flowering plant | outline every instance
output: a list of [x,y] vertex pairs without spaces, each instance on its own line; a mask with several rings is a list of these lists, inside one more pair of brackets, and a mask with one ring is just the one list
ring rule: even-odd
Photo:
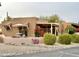
[[33,44],[39,44],[39,40],[37,39],[32,39]]

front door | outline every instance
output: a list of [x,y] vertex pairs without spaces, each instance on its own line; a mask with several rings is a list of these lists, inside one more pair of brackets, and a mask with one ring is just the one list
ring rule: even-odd
[[21,33],[20,36],[24,36],[22,35],[27,36],[27,27],[18,27],[19,29],[19,33]]

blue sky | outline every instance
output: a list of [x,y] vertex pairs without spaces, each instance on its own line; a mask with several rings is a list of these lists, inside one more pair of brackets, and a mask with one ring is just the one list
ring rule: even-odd
[[20,17],[35,16],[48,16],[56,14],[63,20],[67,21],[68,22],[79,22],[79,3],[77,2],[4,2],[6,3],[2,2],[2,6],[0,8],[0,18],[2,21],[5,16],[6,18],[6,13],[8,10],[9,16],[14,17]]

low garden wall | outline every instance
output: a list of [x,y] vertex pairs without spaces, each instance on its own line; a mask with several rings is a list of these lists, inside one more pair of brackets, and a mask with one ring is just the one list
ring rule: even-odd
[[32,37],[20,38],[15,38],[9,37],[5,37],[4,39],[4,43],[7,44],[17,45],[21,45],[25,44],[23,45],[29,44],[33,44],[33,40],[31,39],[34,39],[39,40],[39,44],[43,43],[43,37]]
[[[72,43],[79,43],[79,35],[75,34],[71,34],[65,33],[58,36],[54,36],[56,35],[49,33],[47,33],[43,36],[45,37],[24,37],[26,38],[22,37],[16,37],[18,38],[14,37],[5,37],[4,39],[0,38],[0,41],[4,43],[7,44],[18,45],[22,45],[35,44],[43,44],[41,43],[48,45],[55,45],[53,44],[58,43],[68,45]],[[2,41],[2,40],[3,40],[4,41]]]

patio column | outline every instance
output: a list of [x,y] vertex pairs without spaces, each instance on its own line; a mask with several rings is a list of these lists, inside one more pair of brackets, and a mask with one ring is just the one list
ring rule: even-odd
[[57,33],[57,27],[55,25],[55,36]]
[[52,29],[52,23],[51,26],[51,33],[52,35],[52,31],[53,27]]

